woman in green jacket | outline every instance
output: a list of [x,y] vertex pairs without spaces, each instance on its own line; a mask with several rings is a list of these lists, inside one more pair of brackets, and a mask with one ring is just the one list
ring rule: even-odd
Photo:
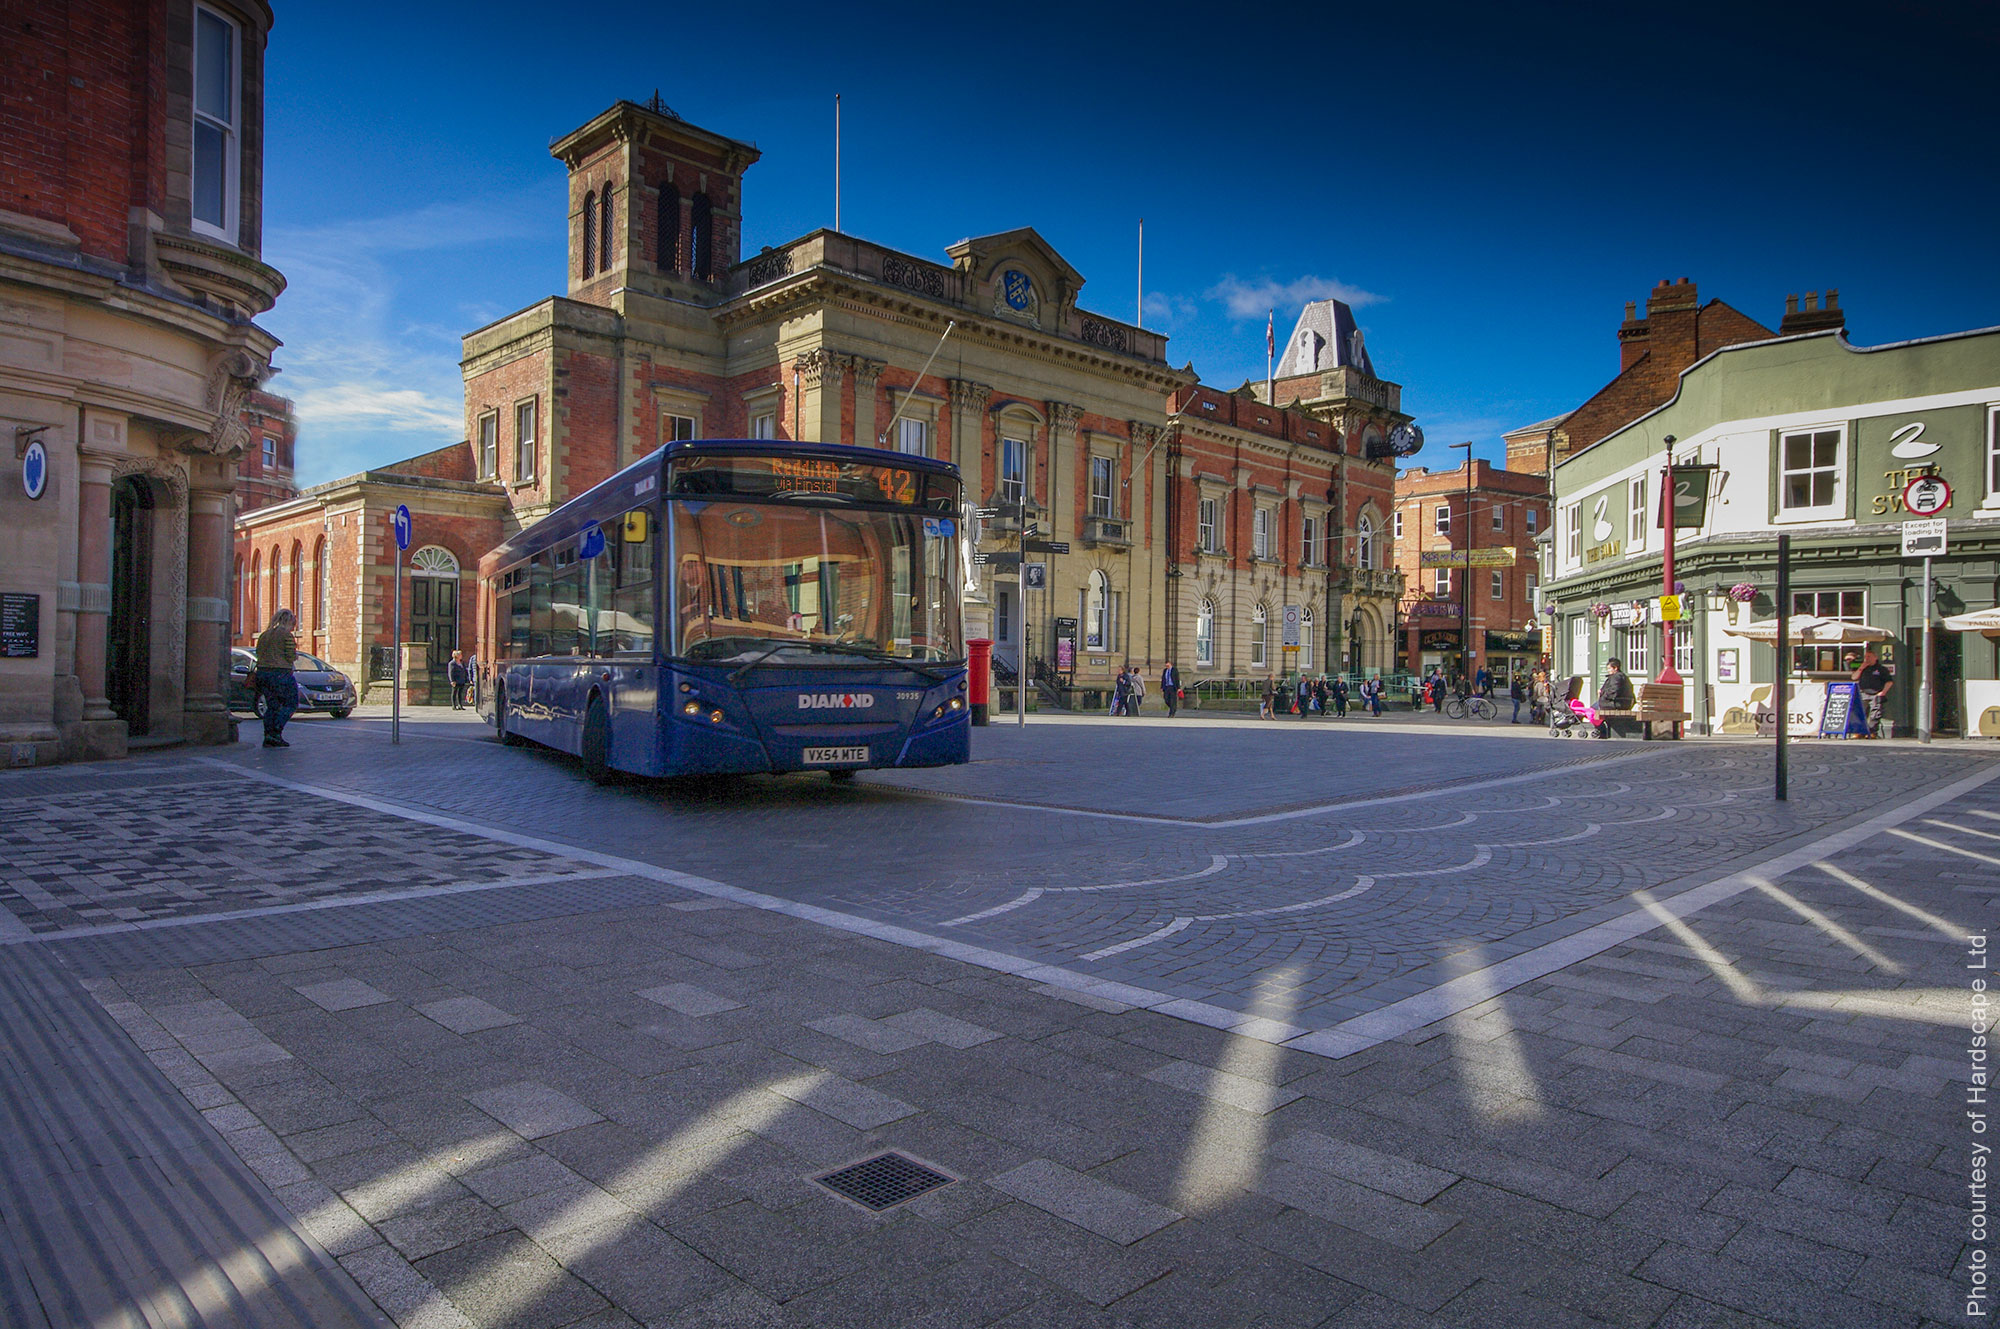
[[255,686],[257,696],[263,700],[264,747],[289,747],[282,734],[285,725],[297,708],[298,695],[294,666],[298,653],[296,638],[296,616],[292,610],[281,608],[274,614],[269,627],[257,638]]

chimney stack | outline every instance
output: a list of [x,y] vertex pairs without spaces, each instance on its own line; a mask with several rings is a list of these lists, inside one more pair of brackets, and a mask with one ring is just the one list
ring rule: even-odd
[[1797,295],[1788,295],[1779,330],[1781,336],[1827,331],[1845,332],[1845,316],[1838,304],[1838,288],[1828,288],[1823,309],[1820,305],[1818,292],[1806,292],[1802,302]]

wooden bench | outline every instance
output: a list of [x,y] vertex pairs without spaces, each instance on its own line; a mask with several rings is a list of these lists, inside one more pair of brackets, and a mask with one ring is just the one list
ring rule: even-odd
[[1642,682],[1639,686],[1636,707],[1628,709],[1599,709],[1599,713],[1614,734],[1625,736],[1636,730],[1641,738],[1649,741],[1656,736],[1655,725],[1668,725],[1665,737],[1676,738],[1680,736],[1679,725],[1692,719],[1691,714],[1679,708],[1684,686]]

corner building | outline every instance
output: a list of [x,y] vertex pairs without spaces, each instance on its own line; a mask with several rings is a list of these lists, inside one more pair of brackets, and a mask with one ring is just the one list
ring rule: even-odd
[[14,765],[120,756],[134,743],[225,743],[233,735],[224,697],[231,596],[230,538],[247,401],[268,376],[275,338],[255,323],[283,290],[283,277],[261,261],[264,53],[273,13],[261,0],[208,0],[179,4],[48,0],[8,9],[0,106],[0,435],[13,445],[0,495],[0,758]]
[[[686,123],[658,102],[619,102],[551,148],[569,169],[568,289],[465,337],[466,444],[456,478],[505,496],[491,544],[667,442],[694,437],[751,437],[871,446],[951,460],[964,472],[969,499],[1003,514],[974,528],[979,550],[1018,551],[1023,518],[1044,539],[1069,542],[1070,553],[1030,556],[1048,564],[1046,584],[1023,595],[1018,571],[980,566],[968,588],[967,632],[994,637],[1002,674],[1054,657],[1057,632],[1083,631],[1071,681],[1078,687],[1108,687],[1115,666],[1164,660],[1169,640],[1165,569],[1168,453],[1161,444],[1170,395],[1193,379],[1165,362],[1165,337],[1082,308],[1083,277],[1031,228],[959,241],[937,263],[826,229],[743,257],[743,174],[759,158],[756,148]],[[476,654],[490,662],[494,644],[481,640]]]

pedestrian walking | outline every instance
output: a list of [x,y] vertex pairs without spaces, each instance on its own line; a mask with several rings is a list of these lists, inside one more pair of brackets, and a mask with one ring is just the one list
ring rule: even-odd
[[1127,715],[1134,718],[1139,714],[1146,692],[1144,676],[1137,665],[1128,666],[1130,682],[1127,703]]
[[1482,696],[1490,698],[1493,686],[1492,676],[1489,670],[1485,665],[1481,665],[1476,673],[1474,681],[1474,688]]
[[1121,669],[1114,680],[1111,716],[1122,716],[1126,714],[1130,696],[1131,678],[1129,670]]
[[1367,691],[1368,704],[1374,718],[1380,718],[1383,713],[1383,696],[1384,686],[1378,676],[1369,680],[1364,686]]
[[1274,719],[1275,685],[1272,680],[1266,679],[1261,693],[1259,714],[1261,719]]
[[1336,718],[1346,718],[1350,695],[1349,685],[1344,676],[1337,676],[1332,683],[1332,697]]
[[268,628],[255,640],[256,668],[254,683],[257,697],[263,702],[263,747],[282,748],[290,745],[282,736],[285,726],[297,708],[298,692],[294,668],[298,653],[296,638],[296,616],[291,609],[281,608],[274,614]]
[[1310,685],[1306,676],[1301,673],[1295,685],[1291,713],[1304,719],[1309,714],[1310,694]]
[[451,709],[455,711],[464,709],[469,685],[472,677],[471,670],[465,659],[463,651],[454,650],[447,666],[447,674],[451,689]]
[[1446,685],[1442,669],[1437,669],[1432,675],[1428,683],[1429,697],[1435,713],[1441,713],[1445,699]]
[[1517,673],[1510,681],[1509,690],[1509,697],[1512,703],[1512,716],[1510,723],[1519,725],[1521,707],[1526,697],[1526,690],[1520,677]]
[[1170,719],[1177,714],[1181,697],[1178,674],[1173,662],[1169,661],[1163,667],[1160,680],[1162,697]]

